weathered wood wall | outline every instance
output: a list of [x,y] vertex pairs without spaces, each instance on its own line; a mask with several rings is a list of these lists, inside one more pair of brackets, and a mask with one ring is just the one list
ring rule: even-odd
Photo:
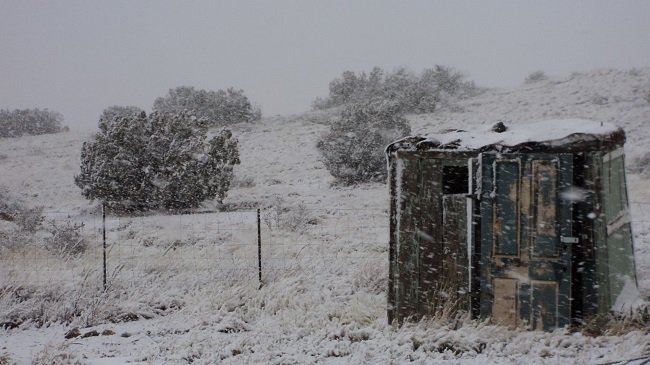
[[[503,324],[548,330],[599,313],[607,313],[612,307],[625,285],[637,285],[622,151],[574,151],[570,153],[557,151],[501,153],[489,152],[482,155],[491,156],[481,163],[478,152],[397,150],[389,153],[390,225],[388,316],[391,322],[470,309],[470,298],[473,313]],[[464,178],[473,177],[474,195],[467,195],[450,186],[463,177],[459,172],[468,162],[473,157],[473,172]],[[583,197],[575,200],[575,191],[565,195],[573,188]],[[468,208],[473,222],[467,222]],[[451,179],[449,174],[459,174]]]
[[388,307],[389,321],[397,320],[399,322],[411,317],[434,316],[444,310],[467,309],[469,297],[469,263],[466,241],[466,221],[467,211],[465,194],[444,194],[443,179],[443,169],[447,166],[467,166],[467,156],[459,156],[452,160],[439,153],[429,153],[417,154],[396,152],[389,157],[391,204],[391,223]]

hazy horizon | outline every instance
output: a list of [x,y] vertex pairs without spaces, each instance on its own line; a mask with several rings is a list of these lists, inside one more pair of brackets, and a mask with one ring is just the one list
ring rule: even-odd
[[636,1],[546,2],[522,1],[467,2],[433,1],[345,1],[315,2],[285,1],[263,2],[209,1],[179,2],[150,0],[101,2],[71,1],[47,2],[25,1],[18,2],[0,1],[0,38],[2,46],[0,61],[0,108],[47,108],[63,113],[66,124],[76,128],[95,128],[100,112],[109,105],[134,105],[149,111],[155,98],[180,85],[212,90],[234,87],[243,89],[252,102],[260,106],[264,115],[289,114],[307,111],[315,98],[328,95],[328,82],[346,70],[358,72],[378,66],[388,71],[404,66],[416,72],[438,64],[454,67],[482,87],[506,87],[521,84],[527,75],[537,70],[556,76],[602,68],[627,68],[650,66],[650,44],[647,40],[649,2]]

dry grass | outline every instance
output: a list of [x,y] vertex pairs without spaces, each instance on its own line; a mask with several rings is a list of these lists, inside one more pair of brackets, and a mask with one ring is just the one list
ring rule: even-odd
[[635,331],[641,331],[646,333],[650,333],[650,316],[648,311],[648,307],[643,307],[624,315],[606,314],[598,314],[584,321],[583,325],[579,329],[583,335],[594,337],[603,336],[620,336]]

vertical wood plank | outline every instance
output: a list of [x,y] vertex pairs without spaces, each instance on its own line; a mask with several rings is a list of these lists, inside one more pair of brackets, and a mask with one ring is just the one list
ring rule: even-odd
[[440,283],[439,279],[441,271],[442,239],[441,229],[442,219],[441,209],[442,181],[442,167],[439,159],[425,158],[420,160],[421,176],[418,188],[419,192],[418,221],[418,244],[420,248],[420,260],[421,264],[420,277],[421,296],[419,311],[424,315],[434,315],[439,298],[436,297]]
[[396,268],[397,263],[396,252],[396,247],[399,237],[399,233],[396,229],[397,226],[396,221],[398,216],[397,211],[399,208],[396,195],[396,153],[394,152],[387,155],[388,163],[388,174],[390,214],[389,223],[389,272],[387,298],[388,303],[387,314],[389,324],[393,322],[396,318],[398,302],[395,294],[400,282],[396,279]]
[[467,200],[465,194],[443,195],[443,222],[442,226],[443,230],[443,268],[441,278],[450,292],[450,298],[454,300],[458,300],[459,305],[458,309],[468,309],[469,275],[469,264],[467,246]]

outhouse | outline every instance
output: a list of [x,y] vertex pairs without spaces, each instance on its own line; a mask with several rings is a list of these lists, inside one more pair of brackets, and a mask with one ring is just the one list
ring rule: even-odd
[[505,126],[501,122],[485,130],[454,130],[426,136],[407,137],[389,145],[386,150],[389,169],[390,203],[390,226],[388,316],[390,322],[441,314],[459,309],[469,311],[475,318],[489,318],[492,322],[510,326],[549,330],[610,311],[625,285],[637,286],[624,166],[624,131],[612,125],[578,119],[571,119]]

